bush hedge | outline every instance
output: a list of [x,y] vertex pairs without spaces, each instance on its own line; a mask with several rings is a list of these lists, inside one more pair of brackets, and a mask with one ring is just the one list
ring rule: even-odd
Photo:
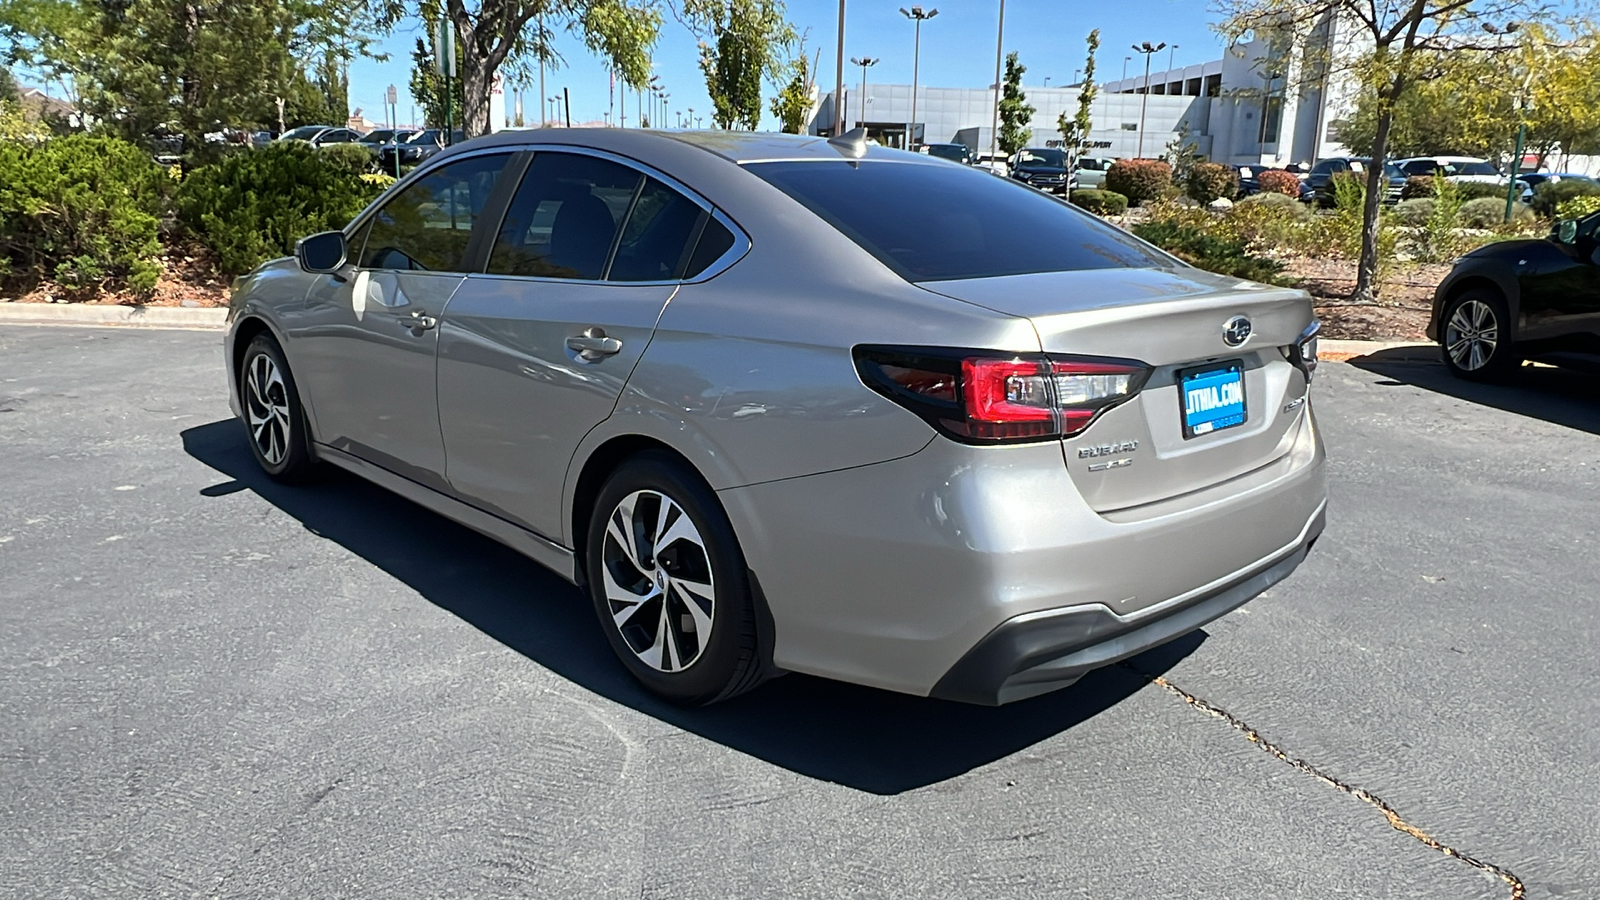
[[1239,200],[1235,207],[1266,207],[1302,219],[1310,214],[1309,208],[1298,200],[1297,196],[1275,191],[1262,191]]
[[1407,178],[1401,194],[1401,200],[1421,199],[1434,197],[1436,193],[1436,176],[1430,175],[1423,176],[1411,176]]
[[1111,191],[1083,189],[1072,192],[1070,200],[1074,205],[1101,216],[1121,215],[1126,212],[1129,204],[1128,198],[1122,194]]
[[1261,173],[1258,177],[1261,193],[1266,194],[1276,194],[1288,196],[1297,200],[1300,194],[1301,186],[1300,179],[1293,174],[1284,170],[1268,170]]
[[1217,235],[1201,226],[1177,221],[1153,221],[1134,226],[1132,230],[1135,235],[1179,257],[1192,265],[1218,274],[1266,283],[1275,283],[1285,265],[1274,260],[1249,254],[1245,241]]
[[1239,172],[1237,168],[1214,162],[1201,162],[1193,165],[1190,169],[1185,185],[1185,194],[1202,204],[1208,204],[1220,198],[1233,199],[1238,195],[1240,184]]
[[1493,198],[1500,200],[1502,204],[1502,214],[1504,201],[1508,192],[1507,184],[1493,184],[1477,182],[1457,182],[1455,185],[1459,196],[1464,200],[1469,201],[1478,199]]
[[374,172],[376,167],[376,158],[365,146],[353,143],[342,143],[324,146],[318,149],[323,158],[348,170],[351,174],[358,175]]
[[1422,227],[1434,216],[1437,202],[1430,196],[1402,199],[1393,209],[1393,215],[1400,224],[1409,227]]
[[196,170],[185,179],[178,193],[178,216],[186,228],[217,253],[224,272],[233,275],[244,273],[265,261],[292,253],[296,240],[314,233],[342,228],[383,189],[381,185],[366,182],[344,161],[300,143],[280,142],[257,151],[231,155],[215,165]]
[[1107,172],[1105,182],[1106,190],[1124,195],[1133,206],[1163,198],[1172,186],[1172,167],[1163,161],[1147,159],[1128,159],[1115,162]]
[[[1503,197],[1479,197],[1465,201],[1459,211],[1461,225],[1468,228],[1487,229],[1497,228],[1505,223],[1505,201]],[[1513,221],[1524,220],[1534,217],[1527,206],[1518,203],[1513,206]]]
[[1555,219],[1580,219],[1600,211],[1600,194],[1595,195],[1581,196],[1562,202],[1557,208]]
[[174,182],[169,174],[137,146],[117,138],[76,135],[41,142],[0,142],[0,272],[32,279],[53,278],[71,287],[129,288],[141,294],[153,290],[160,275],[160,223],[167,209]]
[[1542,217],[1555,218],[1557,209],[1561,204],[1579,197],[1600,196],[1600,183],[1574,179],[1565,179],[1561,181],[1547,181],[1541,184],[1535,189],[1531,205],[1534,212]]

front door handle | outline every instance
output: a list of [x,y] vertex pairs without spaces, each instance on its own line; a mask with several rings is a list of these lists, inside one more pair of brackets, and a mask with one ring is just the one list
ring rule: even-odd
[[620,339],[607,337],[604,330],[598,327],[591,327],[586,329],[579,335],[567,337],[566,346],[577,354],[581,360],[592,362],[617,353],[622,349],[623,343]]
[[409,329],[414,336],[421,336],[423,332],[435,328],[439,321],[434,317],[415,311],[408,317],[401,317],[399,321],[403,327]]

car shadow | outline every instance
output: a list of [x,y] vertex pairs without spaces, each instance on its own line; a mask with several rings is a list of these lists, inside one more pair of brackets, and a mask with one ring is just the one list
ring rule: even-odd
[[[1097,670],[1070,688],[996,709],[915,697],[796,674],[782,676],[741,697],[708,707],[687,709],[660,702],[643,691],[614,658],[584,592],[506,546],[356,477],[336,470],[309,486],[286,486],[270,480],[256,465],[238,422],[228,419],[188,429],[181,436],[188,455],[234,480],[201,490],[209,498],[249,489],[299,521],[312,533],[337,543],[413,588],[423,597],[510,648],[589,691],[736,750],[800,774],[877,794],[894,794],[938,783],[1012,754],[1077,725],[1118,704],[1149,683],[1130,668],[1155,677],[1194,651],[1206,638],[1198,631],[1130,660],[1130,666]],[[421,540],[397,541],[395,535],[419,536]]]
[[1437,350],[1420,354],[1417,348],[1395,348],[1349,359],[1351,365],[1390,379],[1390,383],[1404,384],[1593,434],[1600,434],[1600,378],[1592,374],[1548,366],[1524,365],[1500,383],[1478,383],[1455,378],[1437,357]]

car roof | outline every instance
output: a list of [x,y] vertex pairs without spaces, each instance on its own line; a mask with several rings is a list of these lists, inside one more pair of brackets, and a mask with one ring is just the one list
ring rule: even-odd
[[[738,164],[777,161],[837,161],[848,157],[826,138],[808,135],[715,130],[671,131],[646,129],[534,127],[504,130],[456,144],[450,150],[458,152],[462,148],[476,149],[539,143],[563,144],[604,149],[628,155],[648,156],[652,148],[661,148],[664,143],[692,146]],[[933,165],[926,155],[887,148],[869,142],[862,158],[871,159],[887,158]]]

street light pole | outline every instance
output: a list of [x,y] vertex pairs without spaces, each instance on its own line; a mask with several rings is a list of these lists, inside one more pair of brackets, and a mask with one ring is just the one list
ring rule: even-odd
[[1142,149],[1145,132],[1146,113],[1149,95],[1150,61],[1152,55],[1167,46],[1164,42],[1154,45],[1147,41],[1139,45],[1133,45],[1133,51],[1145,54],[1145,75],[1139,127],[1139,135],[1137,145],[1136,158],[1143,159]]
[[1171,44],[1169,50],[1169,65],[1166,77],[1168,86],[1170,85],[1171,79],[1171,75],[1174,65],[1175,50],[1180,46],[1176,44]]
[[882,58],[860,57],[861,58],[851,58],[851,64],[861,66],[862,70],[861,89],[861,95],[858,103],[860,110],[861,127],[865,128],[865,112],[866,92],[865,87],[868,67],[877,64]]
[[839,0],[838,23],[838,42],[836,64],[836,83],[833,136],[837,137],[843,134],[845,121],[843,106],[844,93],[843,74],[845,58],[844,46],[845,32],[845,0]]
[[910,121],[907,125],[906,149],[913,149],[915,145],[915,134],[920,55],[920,27],[923,21],[937,16],[939,10],[935,8],[925,11],[918,4],[908,9],[901,7],[900,12],[915,23],[913,80],[911,98],[911,112]]
[[1122,72],[1122,82],[1126,82],[1127,78],[1127,74],[1126,74],[1128,62],[1131,61],[1131,56],[1125,56],[1123,69]]
[[998,141],[999,111],[1001,92],[1001,70],[1003,59],[1004,8],[1005,0],[999,0],[999,19],[997,29],[997,48],[993,111],[991,131],[991,157],[997,156]]

